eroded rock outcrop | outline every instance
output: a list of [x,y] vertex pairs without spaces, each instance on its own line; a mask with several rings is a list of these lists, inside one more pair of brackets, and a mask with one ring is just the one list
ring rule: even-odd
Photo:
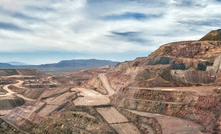
[[218,83],[219,77],[220,65],[221,45],[221,41],[186,41],[182,42],[176,42],[167,44],[162,46],[147,57],[138,58],[133,61],[126,62],[120,63],[110,69],[108,76],[111,86],[117,90],[122,87],[129,86],[133,86],[154,87],[158,86],[162,87],[167,86],[181,86],[204,85],[214,85]]
[[8,96],[4,97],[1,97],[0,100],[0,110],[11,110],[15,108],[16,107],[23,105],[25,102],[25,100],[21,98],[14,96]]

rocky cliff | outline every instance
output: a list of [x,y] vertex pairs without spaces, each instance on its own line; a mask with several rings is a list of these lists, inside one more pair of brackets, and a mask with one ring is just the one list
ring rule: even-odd
[[133,61],[126,62],[120,63],[110,69],[108,76],[109,80],[114,88],[117,90],[121,87],[127,86],[156,87],[163,87],[168,86],[173,87],[180,86],[215,85],[219,85],[220,62],[221,46],[221,41],[187,41],[183,42],[176,42],[167,44],[162,46],[147,57],[138,58]]

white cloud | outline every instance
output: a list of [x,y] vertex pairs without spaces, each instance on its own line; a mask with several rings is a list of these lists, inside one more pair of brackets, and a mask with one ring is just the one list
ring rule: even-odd
[[[47,0],[43,1],[29,0],[1,0],[0,4],[3,10],[0,10],[0,22],[9,23],[26,30],[27,31],[6,29],[2,28],[0,23],[0,44],[5,47],[0,47],[0,52],[11,52],[20,51],[24,52],[29,51],[62,51],[88,53],[111,53],[116,52],[120,53],[130,51],[139,51],[148,53],[155,50],[161,45],[172,41],[187,40],[196,40],[203,36],[206,33],[215,28],[219,28],[219,23],[211,25],[206,21],[214,19],[221,15],[219,8],[220,4],[213,1],[204,0],[200,1],[171,0],[167,2],[163,1],[148,1],[140,0],[136,1],[124,0],[120,1],[114,0],[106,1],[108,0],[93,0],[89,1],[85,0],[73,0],[59,1]],[[130,40],[131,37],[114,35],[112,32],[118,32],[122,33],[131,32],[137,32],[142,33]],[[139,16],[128,17],[125,13],[137,13],[146,15],[147,19],[135,19]],[[110,15],[120,16],[122,19],[118,17],[118,19],[106,20],[104,16],[112,16]],[[16,13],[22,14],[22,15],[15,17]],[[6,15],[3,11],[8,12]],[[199,23],[203,21],[205,23]]]
[[10,11],[17,11],[18,10],[20,6],[19,1],[15,0],[1,0],[0,3],[1,6],[2,4],[3,8],[4,9]]

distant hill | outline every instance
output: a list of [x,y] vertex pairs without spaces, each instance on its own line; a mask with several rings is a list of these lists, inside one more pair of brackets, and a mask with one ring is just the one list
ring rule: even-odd
[[[37,65],[13,65],[6,63],[0,63],[0,68],[3,69],[18,69],[27,68],[36,69],[43,72],[50,74],[55,74],[66,73],[78,70],[87,69],[95,67],[100,67],[108,65],[116,65],[118,62],[106,60],[88,59],[87,60],[83,59],[78,59],[80,60],[63,60],[57,63],[47,64]],[[19,62],[17,63],[19,64]]]
[[6,63],[0,63],[0,68],[9,68],[13,67],[13,65]]
[[47,67],[62,68],[72,67],[73,69],[73,67],[78,68],[80,67],[81,68],[83,67],[84,68],[99,67],[107,65],[114,65],[118,63],[116,62],[105,60],[99,60],[93,59],[85,60],[81,59],[79,60],[64,60],[57,63],[51,64],[44,64],[39,66],[42,67]]
[[119,62],[117,62],[106,60],[89,59],[86,60],[84,59],[81,59],[77,60],[63,60],[57,63],[47,64],[43,64],[36,67],[35,65],[34,68],[46,73],[53,74],[67,73],[70,72],[78,70],[87,69],[96,67],[100,67],[108,65],[115,65]]
[[24,75],[29,76],[27,75],[36,76],[45,76],[46,74],[35,69],[0,69],[0,76],[4,76],[19,75]]
[[19,74],[16,69],[0,69],[0,76],[6,76],[15,75],[19,75]]
[[28,65],[28,64],[21,62],[11,61],[13,62],[8,62],[8,64],[13,65]]
[[211,31],[198,41],[221,41],[221,29],[217,29],[219,30],[213,30]]

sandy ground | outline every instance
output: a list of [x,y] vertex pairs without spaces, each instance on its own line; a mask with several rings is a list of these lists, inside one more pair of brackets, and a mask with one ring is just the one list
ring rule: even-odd
[[139,131],[134,124],[129,122],[127,118],[125,117],[114,108],[112,107],[106,107],[102,108],[96,108],[96,109],[110,125],[113,129],[114,129],[120,134],[137,134],[141,133]]
[[81,92],[77,95],[83,96],[84,97],[79,97],[73,101],[74,105],[80,106],[81,105],[89,106],[104,105],[108,105],[110,102],[109,97],[101,94],[95,91],[90,89],[80,88],[73,88],[72,90],[77,92]]
[[61,94],[61,95],[49,98],[43,101],[47,103],[47,104],[38,114],[44,117],[48,115],[48,114],[52,112],[58,107],[66,102],[75,96],[76,93],[74,92],[68,92]]
[[53,111],[59,106],[57,105],[48,105],[44,107],[38,114],[44,117],[46,116]]
[[13,111],[11,110],[0,110],[0,115],[4,115],[9,114],[10,111]]
[[130,87],[128,88],[137,89],[142,89],[155,90],[170,91],[186,91],[196,93],[199,95],[206,95],[211,94],[214,89],[220,89],[221,91],[221,88],[218,86],[198,86],[194,87],[156,87],[152,88],[138,87]]
[[[111,127],[115,129],[119,134],[140,134],[139,130],[133,125],[135,124],[129,123],[123,123],[119,124],[111,124]],[[150,134],[152,133],[147,133]]]
[[75,94],[74,92],[67,92],[63,94],[58,96],[49,98],[44,101],[48,104],[56,105],[59,105],[64,103],[73,97]]
[[107,79],[105,74],[99,74],[99,78],[102,82],[104,87],[107,91],[108,95],[103,95],[95,91],[90,89],[80,88],[73,88],[72,91],[80,92],[80,94],[77,94],[81,96],[83,97],[79,97],[73,101],[74,104],[79,106],[82,105],[89,106],[106,105],[110,104],[110,102],[109,97],[115,93],[115,92],[111,87]]
[[110,96],[114,94],[115,92],[111,87],[107,79],[106,74],[102,73],[103,74],[98,74],[99,79],[101,80],[105,89],[107,90],[108,94],[109,96],[110,94]]
[[160,115],[162,114],[155,114],[146,112],[142,112],[131,110],[127,110],[129,111],[136,114],[143,116],[149,117],[153,117],[161,124],[162,132],[164,134],[194,134],[199,131],[202,130],[202,127],[199,125],[191,121],[186,120],[170,116]]
[[29,78],[34,77],[36,76],[24,75],[12,75],[10,76],[4,76],[2,77],[9,78],[18,78],[31,77]]
[[108,123],[117,123],[128,122],[127,118],[126,118],[115,109],[116,108],[110,107],[106,107],[102,108],[98,108],[96,109],[104,118]]

